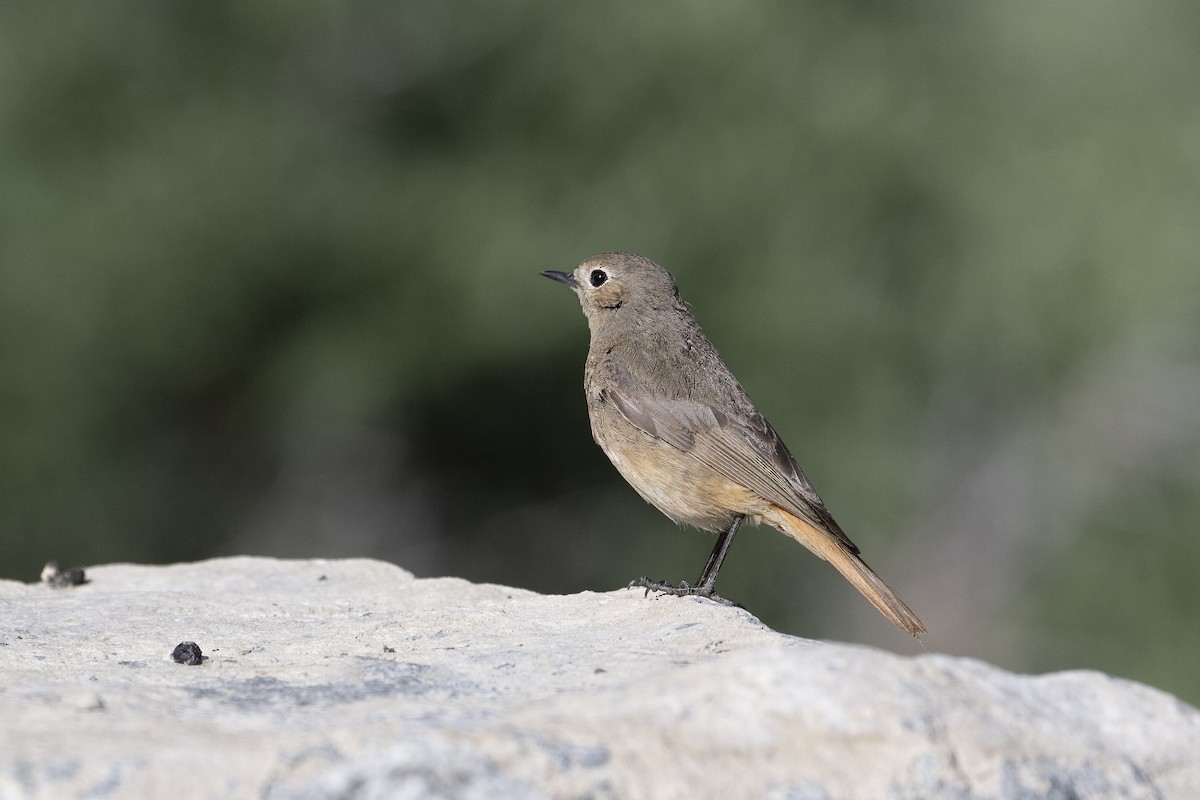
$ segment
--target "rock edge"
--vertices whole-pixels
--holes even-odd
[[[556,596],[453,579],[418,579],[396,566],[372,560],[296,561],[240,557],[166,566],[112,565],[88,568],[89,584],[67,589],[0,581],[0,797],[530,798],[751,797],[806,798],[1187,798],[1200,796],[1200,712],[1164,692],[1092,671],[1017,676],[974,660],[931,654],[903,657],[860,646],[805,640],[773,632],[748,613],[695,598],[647,598],[633,590]],[[204,659],[194,667],[172,661],[171,650],[184,641],[197,642]]]

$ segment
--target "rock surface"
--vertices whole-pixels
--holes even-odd
[[[862,647],[797,639],[768,630],[747,612],[696,599],[646,598],[638,591],[552,596],[452,579],[416,579],[394,565],[367,560],[306,561],[236,558],[161,567],[114,565],[89,569],[90,584],[67,589],[0,581],[0,798],[129,797],[408,798],[1200,798],[1200,712],[1164,692],[1094,672],[1019,676],[970,660],[931,654],[906,658]],[[170,653],[183,641],[197,642],[206,658],[196,667],[174,662]]]

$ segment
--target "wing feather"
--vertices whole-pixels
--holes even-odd
[[[733,419],[722,411],[705,403],[683,399],[652,398],[635,400],[619,390],[610,387],[602,393],[631,424],[643,431],[691,455],[714,470],[829,534],[851,553],[858,554],[859,550],[841,530],[799,468],[794,459],[770,424],[760,415],[756,414],[745,422]]]

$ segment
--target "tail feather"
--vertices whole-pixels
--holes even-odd
[[[892,623],[915,636],[926,632],[925,626],[911,609],[858,556],[844,547],[835,537],[776,505],[772,505],[772,509],[783,523],[783,531],[829,562],[869,601]]]

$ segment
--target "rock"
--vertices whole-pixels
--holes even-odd
[[[770,631],[747,612],[695,598],[647,598],[635,591],[552,596],[452,579],[417,579],[395,566],[369,560],[309,561],[234,558],[162,567],[115,565],[88,568],[89,583],[67,591],[0,581],[0,797],[531,798],[1200,798],[1200,712],[1161,691],[1088,671],[1021,677],[976,661],[933,654],[903,657],[863,647],[805,640]],[[205,656],[195,667],[174,663],[171,650],[180,642],[195,643]]]

